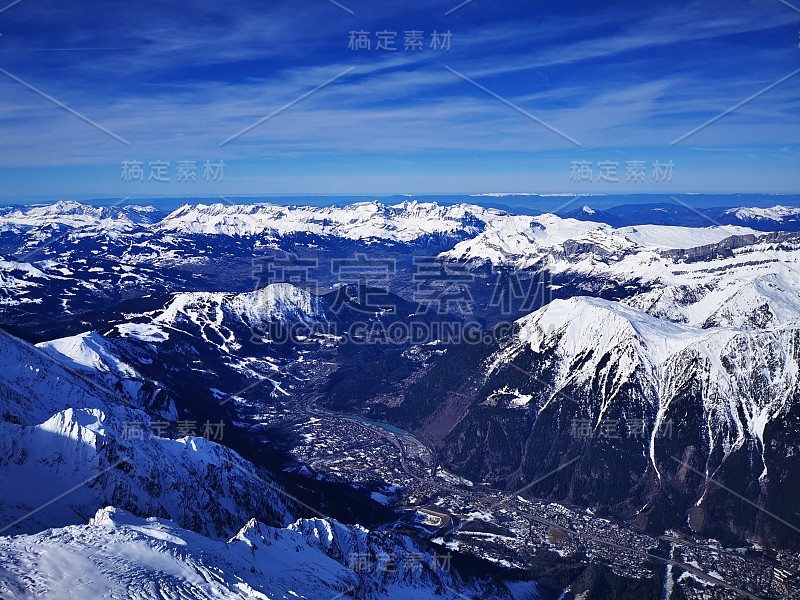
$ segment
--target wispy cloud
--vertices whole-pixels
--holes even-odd
[[[83,124],[9,82],[0,82],[1,165],[12,167],[104,165],[128,159],[220,158],[250,161],[292,157],[303,158],[311,170],[319,156],[377,156],[389,161],[417,153],[420,169],[432,153],[469,153],[489,159],[490,154],[568,152],[571,145],[467,86],[445,70],[445,63],[473,78],[522,109],[580,140],[585,150],[634,151],[638,148],[668,148],[670,141],[796,67],[796,28],[800,15],[778,4],[752,0],[732,5],[714,2],[687,2],[654,8],[633,3],[624,13],[617,7],[568,7],[545,14],[510,14],[477,2],[445,18],[442,2],[425,2],[411,9],[397,0],[378,7],[362,2],[345,3],[357,14],[349,15],[327,2],[258,4],[248,1],[221,5],[205,0],[192,4],[120,5],[109,15],[92,2],[81,6],[26,2],[0,16],[13,26],[0,47],[1,66],[130,141],[128,149],[82,131]],[[714,147],[792,147],[798,144],[797,82],[788,82],[699,134],[693,144]],[[450,52],[403,52],[393,54],[348,50],[346,33],[352,29],[377,30],[415,28],[454,30]],[[219,142],[352,66],[353,72],[220,150]],[[86,51],[24,52],[48,46],[82,48]],[[787,34],[786,49],[776,47],[775,31]],[[107,52],[87,50],[104,47],[133,48]]]

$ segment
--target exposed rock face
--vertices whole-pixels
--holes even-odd
[[[734,235],[716,243],[685,249],[666,250],[662,252],[662,256],[682,262],[694,262],[734,256],[731,250],[754,244],[758,238],[756,235],[749,234],[747,235]]]

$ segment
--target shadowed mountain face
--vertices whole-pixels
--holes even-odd
[[[730,208],[704,208],[696,206],[697,201],[676,201],[674,198],[665,203],[629,204],[603,209],[596,210],[587,205],[581,208],[560,213],[564,217],[587,221],[602,222],[618,227],[629,225],[651,224],[656,225],[677,225],[695,227],[705,227],[710,224],[723,225],[741,225],[760,231],[800,231],[800,210],[795,206],[749,207],[745,206]],[[781,200],[794,202],[794,196],[789,196]],[[740,199],[745,202],[745,198]]]

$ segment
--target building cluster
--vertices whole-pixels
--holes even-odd
[[[379,501],[406,511],[389,530],[425,538],[441,545],[443,550],[469,553],[508,568],[530,569],[549,557],[605,565],[620,577],[663,580],[666,568],[687,598],[739,598],[742,591],[760,598],[787,598],[800,600],[800,558],[791,552],[770,556],[756,549],[726,549],[715,541],[683,537],[673,531],[659,539],[585,510],[556,503],[526,498],[462,479],[437,466],[431,451],[413,436],[355,417],[319,414],[292,425],[300,442],[293,451],[296,458],[311,469],[307,473],[381,490],[372,495]]]

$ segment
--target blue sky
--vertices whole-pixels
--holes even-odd
[[[557,1],[521,2],[475,0],[450,13],[459,1],[389,2],[302,0],[290,2],[64,2],[21,0],[0,14],[0,199],[90,196],[223,196],[296,193],[345,194],[532,192],[678,193],[683,192],[799,192],[800,172],[800,12],[778,0],[703,1],[666,3]],[[142,161],[145,181],[123,181],[122,161]],[[372,49],[355,51],[347,47],[350,31],[368,31]],[[204,162],[225,162],[223,181],[204,181]],[[196,182],[177,181],[178,161],[196,161]],[[395,53],[376,49],[378,31],[397,32]],[[403,50],[405,31],[422,31],[424,50]],[[165,161],[170,182],[148,181],[152,161]],[[432,31],[451,33],[450,50],[429,48]],[[757,97],[676,144],[681,137],[757,93]],[[653,179],[654,162],[673,164],[669,181]],[[634,161],[645,165],[645,177],[626,181],[627,166]],[[591,180],[575,181],[573,162],[591,166]],[[600,164],[616,164],[616,181],[599,180]],[[226,144],[221,143],[288,104],[292,105]]]

